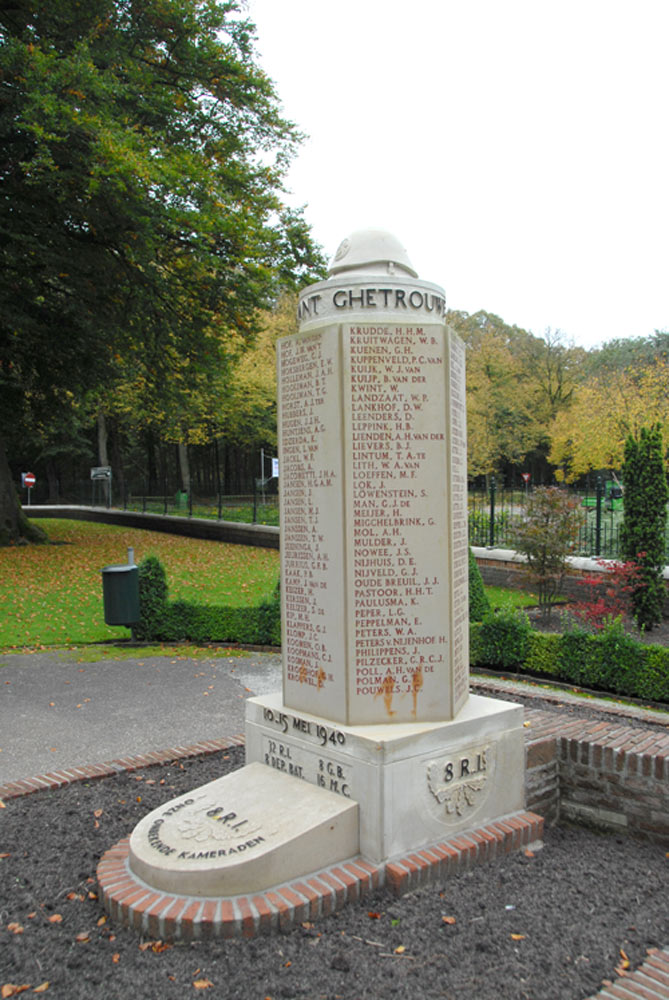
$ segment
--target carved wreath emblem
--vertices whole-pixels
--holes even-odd
[[[494,749],[488,745],[467,749],[441,759],[430,761],[427,766],[427,782],[429,790],[439,804],[444,806],[446,814],[450,816],[460,816],[477,808],[485,797],[483,793],[493,769],[494,759]]]
[[[200,805],[197,809],[190,811],[190,815],[182,816],[177,825],[178,832],[184,840],[193,840],[197,843],[204,843],[210,841],[215,841],[221,843],[228,843],[256,834],[260,829],[260,824],[251,822],[243,817],[236,814],[209,800]]]
[[[428,787],[439,803],[445,805],[446,812],[450,815],[454,814],[461,816],[466,809],[468,810],[475,806],[477,794],[482,791],[486,783],[486,777],[484,776],[452,786],[440,781],[441,769],[440,764],[431,764],[428,768]]]

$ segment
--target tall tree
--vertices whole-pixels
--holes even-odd
[[[560,468],[560,478],[572,481],[592,470],[608,468],[617,470],[622,467],[626,439],[630,436],[638,437],[642,427],[650,421],[664,423],[669,419],[669,363],[659,360],[649,364],[631,363],[626,367],[596,368],[594,373],[576,388],[570,409],[558,413],[550,431],[552,445],[549,459]]]
[[[467,345],[467,394],[468,464],[470,475],[490,474],[507,462],[518,462],[541,440],[541,430],[537,422],[532,367],[524,363],[524,347],[531,338],[527,332],[507,325],[497,316],[481,311],[471,316],[464,313],[450,312],[447,319]]]
[[[243,16],[241,0],[14,0],[0,8],[0,237],[0,440],[27,409],[55,420],[65,392],[81,398],[86,390],[101,383],[128,350],[139,352],[156,385],[164,385],[184,360],[199,370],[220,362],[225,328],[250,336],[257,309],[272,302],[282,286],[299,284],[311,272],[321,273],[322,259],[300,214],[286,209],[282,200],[282,178],[300,136],[281,116],[273,85],[255,63],[253,25]],[[4,462],[0,461],[0,521],[11,539],[21,533]]]
[[[661,428],[656,425],[649,428],[643,427],[637,437],[630,435],[625,444],[624,481],[624,518],[621,539],[624,560],[638,563],[642,582],[632,592],[633,613],[638,626],[650,630],[661,621],[665,592],[663,577],[665,554],[668,489],[665,471]]]

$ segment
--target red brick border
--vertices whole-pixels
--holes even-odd
[[[245,745],[244,735],[238,734],[224,739],[202,741],[196,744],[175,747],[160,751],[152,751],[142,754],[131,755],[97,764],[74,767],[45,773],[29,778],[12,781],[0,785],[0,800],[8,800],[44,790],[53,790],[79,781],[100,779],[124,772],[130,772],[148,767],[167,764],[186,759],[214,754]]]
[[[102,904],[113,919],[148,936],[164,940],[193,940],[211,938],[251,937],[275,931],[289,931],[302,922],[314,920],[361,900],[387,885],[396,896],[432,882],[441,881],[467,868],[540,841],[543,833],[543,819],[532,813],[521,812],[485,827],[462,834],[377,867],[358,857],[253,895],[214,899],[185,896],[156,891],[136,876],[128,867],[129,837],[123,840],[106,852],[98,865],[97,874]]]
[[[616,980],[611,982],[605,981],[601,991],[585,999],[589,1000],[669,1000],[669,947],[662,949],[653,948],[648,951],[648,959],[636,970],[625,974]]]
[[[315,919],[340,909],[349,902],[356,902],[371,894],[383,884],[383,871],[358,858],[260,893],[226,898],[205,898],[175,895],[153,889],[137,877],[128,867],[129,837],[106,852],[98,866],[97,872],[101,902],[112,919],[149,937],[164,940],[195,940],[216,938],[251,937],[276,931],[288,931],[302,922]]]

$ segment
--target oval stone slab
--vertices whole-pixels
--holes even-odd
[[[201,896],[229,896],[260,891],[356,855],[359,850],[358,803],[256,762],[172,800],[152,811],[135,828],[130,839],[129,863],[131,870],[151,887],[175,894]]]

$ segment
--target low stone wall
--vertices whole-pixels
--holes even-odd
[[[548,823],[562,819],[643,837],[663,843],[669,842],[669,729],[649,729],[627,725],[621,721],[595,721],[526,708],[526,807],[542,815]]]
[[[526,561],[524,557],[512,550],[504,549],[491,549],[480,547],[471,547],[485,585],[522,589],[528,586],[526,575]],[[567,560],[569,568],[564,580],[563,592],[567,597],[582,600],[588,596],[579,582],[585,577],[604,575],[606,569],[594,558],[572,557]],[[667,600],[665,604],[665,616],[669,616],[669,568],[665,568],[664,574],[667,591]]]
[[[61,518],[100,522],[181,535],[257,547],[279,548],[279,527],[209,519],[127,511],[118,509],[69,505],[41,505],[23,508],[29,518]]]

